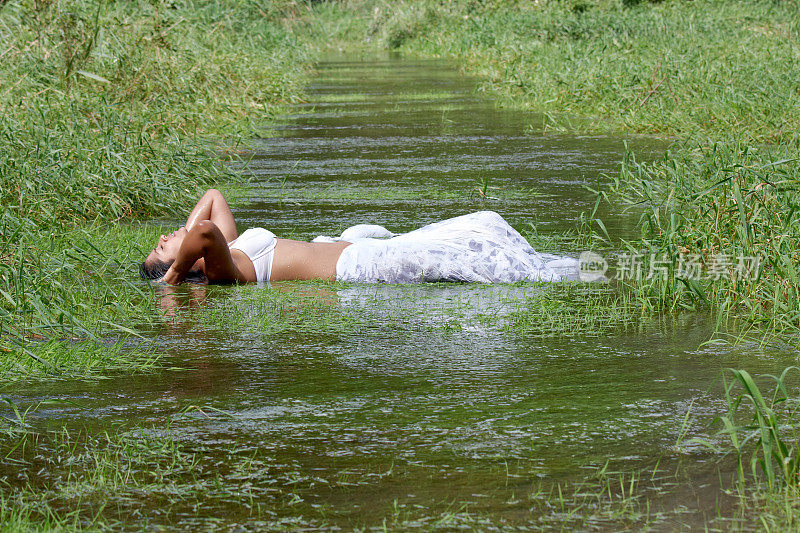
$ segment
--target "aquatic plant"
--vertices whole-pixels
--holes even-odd
[[[742,485],[747,481],[744,466],[749,461],[751,479],[765,479],[769,490],[781,490],[781,484],[796,487],[800,481],[800,463],[797,458],[800,445],[797,416],[800,405],[795,387],[790,387],[789,378],[793,372],[800,374],[800,367],[787,367],[779,376],[770,375],[762,376],[775,381],[775,389],[766,398],[752,376],[746,370],[728,369],[733,379],[725,384],[725,398],[728,409],[727,413],[715,419],[723,426],[716,435],[727,437],[732,451],[737,455],[739,480]],[[719,452],[723,450],[707,440],[697,439],[702,443]]]
[[[761,336],[766,332],[792,342],[800,342],[800,298],[796,265],[800,257],[800,221],[796,215],[800,196],[798,166],[794,164],[800,151],[796,142],[756,149],[744,143],[723,142],[665,153],[663,159],[652,163],[641,163],[627,157],[612,187],[612,201],[621,201],[641,211],[641,239],[627,244],[630,251],[661,258],[671,269],[663,275],[629,281],[628,285],[640,301],[655,311],[708,308],[715,312],[720,324],[730,320],[744,320],[753,328],[750,333]],[[695,273],[680,267],[686,257],[695,258]]]
[[[476,198],[482,200],[498,200],[498,198],[493,196],[489,196],[489,189],[496,187],[490,185],[491,180],[489,176],[482,176],[478,181],[478,185],[470,190],[470,198]]]

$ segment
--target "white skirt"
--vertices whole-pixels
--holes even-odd
[[[391,232],[379,226],[361,225],[350,228],[337,239],[319,237],[314,241],[345,240],[354,243],[344,249],[336,265],[336,280],[377,283],[412,283],[442,281],[497,283],[508,283],[526,280],[541,281],[578,280],[579,262],[573,258],[537,253],[522,236],[496,212],[482,211],[457,217],[428,225],[408,233],[381,240],[373,236],[392,236]]]

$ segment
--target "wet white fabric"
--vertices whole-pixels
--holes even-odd
[[[229,244],[229,249],[236,249],[240,250],[246,254],[253,264],[258,282],[269,281],[270,277],[273,259],[274,251],[277,241],[276,236],[270,231],[263,228],[250,228],[244,232],[236,239]]]
[[[380,225],[366,224],[359,224],[346,229],[340,237],[318,236],[310,242],[332,242],[345,241],[352,242],[357,239],[370,238],[390,238],[396,235]]]
[[[354,243],[344,249],[336,265],[337,280],[394,283],[410,283],[442,281],[505,283],[527,280],[553,281],[578,279],[579,263],[573,258],[537,253],[522,236],[495,212],[482,211],[431,224],[411,232],[383,240],[362,235],[375,233],[375,226],[360,225],[369,231],[358,231],[359,225],[348,229],[348,241]],[[392,233],[382,228],[387,235]]]

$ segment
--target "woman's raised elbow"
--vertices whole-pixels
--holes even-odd
[[[223,194],[218,190],[213,188],[209,189],[208,188],[204,194],[204,197],[214,197],[223,198]]]
[[[200,238],[207,240],[215,239],[220,232],[220,231],[216,224],[209,220],[203,220],[194,225],[190,231]]]

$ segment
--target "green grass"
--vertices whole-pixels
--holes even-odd
[[[10,505],[4,507],[11,530],[33,528],[65,528],[70,530],[103,529],[122,524],[125,517],[121,509],[149,505],[157,501],[168,509],[171,504],[196,497],[207,487],[196,479],[199,457],[179,444],[170,432],[144,429],[91,435],[83,431],[63,430],[50,434],[29,433],[2,443],[6,460],[11,456],[20,464],[46,466],[52,475],[35,475],[26,470],[27,484],[16,484],[0,487],[3,500]],[[48,451],[47,457],[35,457],[36,452]],[[144,493],[148,495],[142,502],[135,503]]]
[[[616,0],[522,2],[412,1],[353,0],[316,6],[315,35],[326,36],[321,46],[380,47],[426,56],[455,58],[464,70],[484,78],[483,87],[507,98],[508,103],[551,114],[558,125],[560,116],[580,117],[581,129],[618,130],[683,136],[695,134],[719,137],[736,131],[760,142],[794,138],[800,111],[792,102],[800,95],[800,80],[786,74],[793,71],[797,56],[798,2],[668,1],[628,7]]]
[[[797,430],[797,386],[791,383],[790,378],[800,371],[799,367],[788,367],[778,376],[765,376],[776,384],[771,394],[765,395],[754,378],[745,370],[730,369],[732,380],[725,383],[725,396],[728,412],[717,419],[720,429],[717,436],[724,436],[726,442],[724,446],[736,454],[738,463],[737,474],[742,487],[749,478],[764,483],[770,491],[783,487],[796,489],[800,484],[800,468],[797,457],[800,439]],[[719,452],[719,447],[709,441],[700,441]]]
[[[29,380],[33,377],[45,378],[49,380],[57,379],[90,378],[95,375],[101,375],[118,369],[127,372],[145,372],[153,368],[158,362],[159,357],[147,343],[140,341],[133,348],[120,341],[104,342],[84,339],[59,341],[49,340],[30,341],[24,345],[4,353],[0,361],[0,372],[4,377],[4,383],[22,379]]]
[[[752,376],[746,370],[728,369],[723,376],[726,412],[718,416],[712,424],[719,430],[711,439],[698,438],[692,439],[721,455],[732,454],[736,461],[735,479],[726,493],[736,498],[742,517],[758,516],[758,528],[768,531],[788,531],[796,529],[800,512],[800,481],[798,463],[800,436],[798,432],[798,396],[797,375],[800,369],[793,366],[787,368],[779,375]]]
[[[378,202],[383,201],[387,202],[426,200],[442,200],[461,201],[465,203],[486,200],[517,201],[531,199],[541,195],[539,192],[518,188],[495,185],[499,180],[490,181],[486,178],[481,180],[463,184],[459,190],[451,184],[446,188],[427,185],[409,186],[366,185],[343,188],[336,186],[319,187],[303,186],[288,186],[284,183],[276,183],[270,188],[263,187],[260,191],[261,197],[265,199],[278,199],[287,203],[314,200],[338,201],[347,200],[366,200]]]
[[[601,284],[589,285],[576,282],[545,287],[542,291],[519,302],[508,326],[509,330],[528,335],[543,337],[577,335],[581,337],[591,337],[633,331],[649,323],[641,319],[641,310],[637,309],[637,303],[629,293]]]
[[[668,258],[670,263],[677,266],[681,256],[695,256],[706,273],[696,279],[672,269],[669,276],[630,284],[638,299],[653,311],[709,308],[718,315],[720,323],[733,320],[750,324],[743,334],[755,337],[776,337],[794,344],[800,342],[800,303],[797,262],[800,257],[800,223],[797,218],[797,206],[800,199],[798,155],[800,151],[799,143],[759,146],[738,142],[707,145],[686,144],[655,163],[642,164],[628,159],[623,165],[609,197],[611,201],[628,203],[642,209],[640,240],[628,243],[629,247]],[[755,267],[751,275],[744,275],[736,269],[740,258],[758,258],[748,263]],[[719,276],[708,274],[716,257],[731,260],[720,269]]]
[[[635,306],[634,302],[619,301],[627,297],[604,285],[532,283],[502,285],[471,284],[367,285],[311,281],[273,283],[270,291],[256,286],[234,287],[161,288],[157,291],[167,324],[182,325],[223,333],[234,331],[268,336],[289,333],[313,335],[371,335],[394,331],[434,332],[446,335],[472,331],[515,334],[541,338],[621,334],[650,324],[638,315],[629,313]]]
[[[80,1],[29,2],[12,0],[0,4],[0,292],[0,374],[4,380],[32,376],[92,376],[111,368],[148,370],[155,354],[104,343],[103,338],[128,339],[129,332],[199,320],[225,331],[241,327],[264,333],[368,334],[378,318],[389,328],[460,330],[482,328],[536,336],[606,334],[635,327],[641,316],[670,312],[712,310],[722,321],[746,319],[760,336],[764,330],[796,340],[800,321],[797,263],[798,80],[795,75],[798,2],[667,2],[626,7],[617,2],[349,2],[319,4],[307,20],[305,7],[289,2],[138,2],[111,4]],[[242,136],[268,134],[264,125],[298,94],[309,57],[302,38],[364,50],[387,47],[411,53],[454,58],[468,71],[485,77],[484,89],[506,97],[506,102],[546,113],[548,128],[582,131],[630,131],[675,136],[682,140],[660,161],[644,164],[627,159],[613,188],[601,197],[643,211],[640,241],[603,243],[606,249],[622,246],[675,259],[682,253],[760,254],[766,259],[756,278],[743,284],[728,271],[719,279],[691,283],[677,275],[627,284],[618,293],[605,286],[526,287],[532,292],[520,300],[513,293],[490,296],[495,305],[474,314],[483,286],[453,302],[436,298],[451,286],[378,288],[339,300],[352,286],[316,283],[284,285],[284,292],[245,287],[225,290],[194,312],[205,288],[185,287],[166,295],[136,281],[135,263],[161,228],[123,224],[128,220],[173,216],[190,205],[204,187],[235,179],[217,161]],[[294,524],[275,519],[270,511],[302,504],[295,487],[316,483],[293,465],[280,465],[242,445],[224,463],[168,430],[37,434],[28,432],[21,420],[2,423],[2,470],[22,473],[25,479],[0,483],[0,521],[5,529],[78,529],[120,526],[132,510],[145,515],[158,508],[167,526],[188,515],[199,521],[199,500],[222,512],[237,510],[232,521],[257,520],[265,527],[326,527],[325,508]],[[727,390],[732,407],[754,399],[757,416],[725,432],[754,461],[753,476],[766,476],[768,488],[743,500],[764,528],[789,529],[797,523],[796,444],[788,437],[796,423],[780,416],[785,401],[765,402],[739,373],[748,393]],[[566,519],[581,527],[644,527],[659,517],[640,496],[643,475],[602,473],[594,483],[525,494],[553,525]],[[386,511],[385,527],[406,528],[425,522],[432,528],[488,527],[492,520],[454,501],[446,511],[425,513],[397,505]],[[585,224],[598,230],[592,239],[581,233],[575,242],[601,242],[604,233],[590,215]],[[299,38],[291,32],[299,19],[307,31]],[[336,490],[349,490],[344,473]]]
[[[26,236],[27,249],[38,253],[25,262],[22,256],[9,266],[10,276],[2,294],[6,299],[4,335],[0,342],[0,373],[5,380],[35,377],[68,377],[93,375],[108,370],[125,368],[130,371],[144,371],[153,365],[157,357],[137,331],[146,331],[158,324],[157,301],[151,288],[138,280],[138,262],[162,229],[158,226],[121,224],[108,227],[96,223],[52,234],[33,233]]]
[[[0,368],[36,373],[47,367],[36,359],[41,346],[28,341],[40,338],[90,340],[131,330],[152,313],[152,292],[137,281],[132,262],[154,239],[134,239],[140,250],[103,247],[103,227],[119,238],[130,234],[120,225],[127,220],[171,216],[188,209],[205,188],[236,182],[239,178],[219,162],[248,135],[268,135],[270,121],[298,96],[305,80],[310,57],[290,29],[305,8],[290,1],[256,2],[165,1],[112,3],[83,0],[11,1],[0,3],[0,113],[0,335],[0,350],[13,355]],[[60,356],[59,368],[82,359]],[[65,353],[75,351],[64,342]]]

